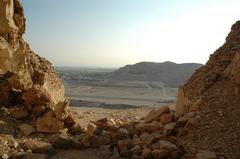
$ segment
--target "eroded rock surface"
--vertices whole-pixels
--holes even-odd
[[[23,40],[22,36],[25,31],[25,20],[23,8],[21,4],[18,0],[1,0],[0,3],[0,73],[0,104],[5,107],[8,107],[12,116],[17,119],[33,119],[33,121],[37,121],[36,127],[38,132],[45,132],[50,133],[57,132],[64,127],[63,126],[65,119],[69,120],[70,114],[68,110],[68,106],[69,102],[66,101],[64,95],[64,87],[50,62],[34,53],[30,48],[28,44]],[[67,127],[72,127],[74,124],[70,126],[67,122]]]
[[[240,158],[240,131],[239,127],[240,115],[240,79],[240,20],[233,25],[224,45],[218,49],[211,55],[209,60],[205,66],[196,71],[182,89],[177,102],[180,110],[180,114],[184,111],[185,114],[191,112],[198,112],[199,116],[199,125],[197,129],[192,126],[198,122],[193,120],[191,124],[188,125],[193,128],[187,131],[189,132],[185,136],[180,138],[181,142],[185,145],[190,152],[195,153],[199,149],[216,152],[217,154],[226,158]]]

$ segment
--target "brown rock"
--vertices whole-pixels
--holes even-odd
[[[161,125],[157,122],[154,122],[150,123],[140,123],[136,125],[136,129],[137,129],[142,132],[153,132],[158,130],[159,128],[160,130]]]
[[[119,128],[117,134],[118,139],[124,139],[128,137],[128,130],[125,128]]]
[[[163,137],[164,135],[162,131],[154,131],[156,132],[152,132],[151,134],[154,138],[159,139]]]
[[[162,108],[156,110],[156,109],[151,111],[147,116],[145,120],[145,122],[149,123],[150,122],[154,120],[158,121],[160,116],[165,113],[166,113],[170,112],[170,108],[168,106],[165,106],[161,107]]]
[[[149,146],[152,150],[156,149],[160,149],[160,143],[158,141],[154,143]]]
[[[118,141],[117,146],[119,151],[123,151],[125,149],[130,149],[132,146],[132,140],[130,139],[124,139],[126,140],[122,140]]]
[[[176,142],[177,144],[177,137],[172,135],[167,136],[163,135],[160,139],[161,140],[168,141],[175,144]]]
[[[38,132],[49,133],[58,133],[62,128],[63,130],[63,122],[59,121],[58,119],[54,117],[52,112],[47,112],[49,113],[44,114],[44,116],[40,118],[39,117],[36,121],[36,127]]]
[[[140,145],[141,145],[141,141],[140,138],[133,138],[132,140],[132,144],[133,146]]]
[[[171,151],[171,158],[174,159],[179,159],[183,154],[184,156],[184,151],[180,149],[178,149],[174,151]]]
[[[69,136],[65,135],[57,134],[59,135],[55,135],[51,138],[51,142],[54,148],[63,149],[79,148],[81,148],[83,145],[79,142],[73,138]]]
[[[30,139],[26,141],[23,144],[24,151],[25,150],[30,150],[35,153],[49,153],[53,151],[53,148],[51,144],[46,142],[36,140]]]
[[[177,101],[176,104],[175,110],[178,115],[182,115],[187,112],[187,106],[188,106],[190,102],[188,98],[186,96],[184,91],[183,86],[180,86],[178,89]]]
[[[97,147],[102,146],[100,145],[105,145],[110,144],[112,140],[111,141],[111,137],[110,134],[106,133],[102,133],[104,134],[101,134],[101,136],[98,136],[94,135],[90,137],[90,142],[92,146]]]
[[[145,147],[142,152],[141,157],[142,155],[142,159],[147,159],[151,157],[151,150],[149,148]]]
[[[93,136],[97,128],[97,126],[93,123],[89,123],[87,127],[87,131],[86,132],[87,136]]]
[[[25,32],[25,20],[23,8],[20,2],[18,1],[20,0],[14,0],[14,11],[15,13],[13,18],[15,23],[18,28],[18,33],[21,37]]]
[[[203,106],[204,108],[204,103],[202,99],[200,99],[202,98],[198,99],[193,103],[192,103],[190,108],[189,111],[192,112],[199,111]]]
[[[31,107],[40,106],[47,106],[51,104],[51,98],[47,91],[39,85],[34,85],[33,87],[28,89],[23,93],[22,98],[24,101],[25,105],[31,108]]]
[[[1,1],[0,4],[0,11],[1,9],[0,16],[1,18],[0,23],[1,27],[0,29],[0,33],[1,35],[8,34],[13,33],[11,32],[16,32],[18,29],[15,24],[12,17],[13,17],[14,13],[14,5],[13,0],[9,0],[7,1]]]
[[[27,110],[17,109],[16,109],[12,111],[11,110],[10,114],[13,118],[21,120],[22,119],[26,119],[29,115],[29,114]]]
[[[171,134],[176,126],[176,123],[174,122],[167,124],[163,127],[163,131],[166,136],[167,134],[167,136]]]
[[[31,125],[27,124],[22,124],[18,126],[18,129],[26,136],[27,136],[35,132],[35,128]]]
[[[75,124],[72,116],[70,115],[69,114],[68,110],[68,106],[70,102],[68,100],[64,100],[66,101],[60,102],[56,105],[55,104],[54,109],[53,111],[56,117],[57,118],[62,121],[64,121],[64,119],[66,119],[66,120],[65,121],[66,124],[72,126]],[[67,119],[66,118],[69,118]]]
[[[196,154],[196,159],[217,159],[217,155],[213,152],[200,152]]]
[[[153,159],[164,159],[170,157],[170,155],[169,151],[165,150],[153,150],[152,153]]]
[[[79,124],[75,124],[74,126],[68,128],[69,133],[73,135],[80,134],[78,133],[83,133],[84,132],[80,125]]]
[[[185,126],[186,129],[190,129],[197,128],[200,124],[201,123],[200,116],[197,116],[193,118],[189,118]]]
[[[173,121],[173,113],[165,113],[163,114],[162,114],[160,118],[160,122],[165,125],[166,124],[167,124]]]
[[[70,112],[68,115],[64,120],[64,122],[67,127],[71,127],[75,125],[76,123],[76,122],[72,114]],[[63,118],[64,118],[64,117],[63,116]]]
[[[159,141],[160,149],[170,150],[168,151],[173,151],[178,149],[176,145],[168,141],[161,140]]]
[[[12,155],[11,158],[12,159],[47,159],[48,157],[48,155],[44,154],[40,154],[25,152],[19,152],[17,153]]]
[[[125,149],[120,152],[120,156],[125,157],[131,157],[132,155],[132,154],[131,150]]]
[[[151,134],[147,133],[143,133],[145,134],[140,135],[141,142],[146,145],[150,145],[154,140],[154,138]]]
[[[137,145],[132,148],[131,149],[132,154],[139,155],[141,154],[142,150],[142,148],[138,145]]]
[[[141,157],[142,156],[138,155],[133,154],[131,157],[131,159],[140,159]]]
[[[44,106],[35,106],[34,108],[33,106],[32,113],[35,117],[39,117],[43,115],[46,111],[46,107]]]

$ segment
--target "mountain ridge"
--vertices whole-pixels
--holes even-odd
[[[195,70],[203,66],[202,64],[194,63],[186,63],[178,64],[170,61],[166,61],[161,63],[151,62],[147,62],[143,61],[145,62],[139,62],[135,64],[131,65],[126,65],[122,67],[111,73],[109,76],[110,79],[124,80],[133,81],[161,81],[167,85],[170,86],[176,87],[185,83],[187,80]]]

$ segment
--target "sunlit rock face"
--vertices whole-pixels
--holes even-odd
[[[0,91],[0,104],[3,105],[5,104],[10,106],[14,103],[20,104],[31,114],[35,106],[40,107],[45,107],[54,111],[55,107],[61,106],[62,107],[65,100],[64,93],[64,87],[50,62],[34,53],[29,46],[24,40],[22,36],[25,31],[25,20],[23,8],[19,0],[0,0],[0,72],[1,76]],[[44,103],[45,102],[39,102],[43,105],[39,105],[34,104],[30,105],[32,99],[41,99],[42,96],[46,96],[48,100]],[[29,94],[31,91],[31,97]]]
[[[180,89],[180,93],[177,102],[178,114],[184,114],[194,112],[198,113],[201,120],[201,124],[197,129],[193,129],[184,137],[180,138],[185,145],[188,145],[188,149],[194,149],[192,148],[210,150],[221,154],[226,158],[240,158],[240,131],[239,127],[240,115],[240,42],[240,20],[232,26],[231,31],[227,37],[225,43],[211,55],[209,60],[206,65],[196,71],[184,86]]]
[[[41,85],[49,93],[54,104],[64,100],[64,88],[53,68],[51,63],[35,54],[30,48],[28,44],[23,40],[22,35],[25,31],[25,20],[22,6],[18,0],[1,0],[0,3],[0,65],[0,73],[3,74],[10,71],[16,74],[15,78],[21,79],[22,83],[21,89],[27,89],[31,87],[36,84]]]

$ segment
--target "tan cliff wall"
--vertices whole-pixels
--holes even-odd
[[[44,87],[48,91],[52,98],[52,99],[56,105],[60,101],[64,101],[64,88],[58,77],[55,72],[51,64],[46,60],[42,58],[37,55],[30,49],[28,44],[23,40],[22,35],[25,30],[25,20],[22,5],[16,0],[2,0],[0,2],[1,12],[0,16],[1,16],[0,45],[0,73],[5,73],[9,71],[15,72],[17,77],[23,81],[21,87],[28,88],[32,87],[34,84],[38,84]]]
[[[240,122],[240,56],[240,20],[232,26],[231,31],[227,37],[225,44],[218,49],[211,55],[209,60],[206,65],[196,71],[184,86],[180,88],[180,92],[176,107],[179,114],[184,114],[191,112],[196,112],[199,116],[201,120],[198,127],[192,129],[185,135],[179,138],[182,144],[184,145],[193,152],[198,149],[209,150],[216,152],[226,158],[240,158],[240,128],[239,130]],[[183,113],[178,110],[184,110],[186,111]],[[184,94],[184,99],[181,95]]]
[[[19,0],[0,0],[0,75],[0,105],[10,107],[10,114],[17,118],[33,118],[36,123],[37,130],[41,132],[56,132],[63,127],[63,125],[65,118],[71,119],[67,107],[69,102],[65,101],[64,92],[64,86],[61,81],[50,62],[34,53],[29,46],[24,40],[22,36],[25,31],[25,20],[23,8]]]

